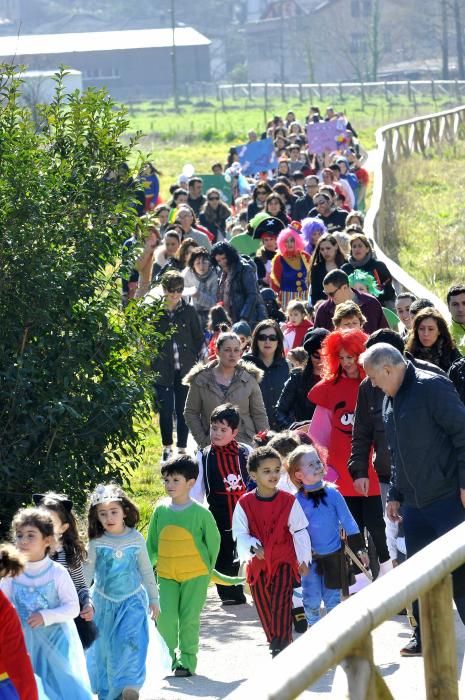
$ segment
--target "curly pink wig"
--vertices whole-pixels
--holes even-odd
[[[288,255],[285,243],[289,238],[293,238],[295,242],[295,249],[296,253],[304,251],[304,242],[301,235],[297,231],[292,228],[288,227],[283,230],[278,236],[277,241],[277,246],[279,251],[282,256]]]

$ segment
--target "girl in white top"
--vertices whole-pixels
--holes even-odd
[[[27,647],[36,676],[42,684],[45,696],[50,700],[61,700],[66,697],[75,700],[91,700],[92,695],[86,669],[83,649],[73,620],[79,613],[79,599],[70,575],[62,565],[51,560],[48,555],[55,542],[53,522],[50,516],[44,509],[28,508],[18,511],[13,520],[12,529],[18,548],[26,558],[28,562],[23,573],[16,577],[3,579],[0,585],[2,590],[15,606],[21,621]]]

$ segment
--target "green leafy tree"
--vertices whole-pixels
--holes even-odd
[[[137,215],[134,206],[134,185],[114,176],[119,164],[127,161],[135,144],[121,138],[128,125],[125,115],[102,90],[65,96],[60,73],[53,103],[41,108],[40,131],[36,130],[28,111],[20,102],[21,81],[13,68],[2,66],[0,92],[0,518],[4,530],[15,508],[30,501],[31,492],[51,489],[67,491],[76,503],[84,503],[88,490],[101,480],[127,481],[143,450],[141,437],[150,415],[152,382],[149,362],[161,337],[156,332],[157,306],[134,302],[122,313],[118,281],[122,243],[136,231]]]

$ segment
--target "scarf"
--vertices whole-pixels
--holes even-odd
[[[361,260],[356,260],[351,256],[350,255],[348,261],[354,269],[357,269],[362,268],[371,261],[372,257],[372,253],[370,252]],[[369,273],[372,274],[374,273]]]
[[[299,347],[303,346],[303,341],[305,336],[308,331],[312,326],[311,322],[307,319],[303,319],[303,321],[296,325],[290,322],[286,323],[286,330],[295,332],[295,335],[293,343],[293,348]]]
[[[311,485],[303,485],[301,488],[307,500],[312,500],[315,508],[317,508],[321,502],[324,505],[326,505],[326,495],[325,484],[323,480],[321,480],[315,484]]]
[[[233,440],[225,446],[219,446],[211,445],[215,456],[219,475],[224,485],[223,490],[216,492],[226,497],[229,518],[231,522],[235,506],[240,497],[246,492],[246,485],[243,481],[240,471],[239,460],[239,445],[236,440]]]
[[[425,347],[417,343],[414,356],[422,360],[432,363],[447,372],[450,366],[450,351],[444,348],[444,338],[440,337],[432,347]]]

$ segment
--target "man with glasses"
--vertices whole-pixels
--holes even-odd
[[[319,178],[315,175],[310,175],[305,178],[304,187],[305,185],[305,195],[297,199],[294,206],[294,212],[293,210],[294,219],[300,221],[309,216],[309,212],[315,207],[313,197],[318,193],[319,183]]]
[[[157,330],[164,335],[170,332],[170,337],[164,340],[156,357],[152,362],[152,368],[157,374],[155,385],[156,398],[155,407],[159,414],[159,421],[163,447],[162,464],[173,456],[173,414],[176,413],[176,430],[178,454],[185,454],[187,445],[188,430],[184,417],[184,410],[188,389],[181,381],[197,361],[204,339],[198,315],[192,306],[186,303],[182,298],[184,287],[184,279],[180,272],[170,270],[163,275],[161,281],[164,297],[164,309],[161,316],[156,320]]]
[[[322,220],[329,232],[342,231],[345,229],[345,224],[348,212],[335,206],[330,197],[326,192],[319,191],[313,198],[315,209],[310,214]]]
[[[381,306],[376,298],[368,294],[357,291],[349,287],[349,279],[346,273],[341,270],[337,269],[328,272],[323,281],[323,287],[327,300],[318,306],[315,317],[314,327],[320,327],[325,328],[330,331],[334,330],[333,322],[332,320],[336,306],[347,301],[353,301],[358,305],[363,315],[366,319],[363,329],[368,335],[381,328],[387,328],[388,324],[385,317]]]

